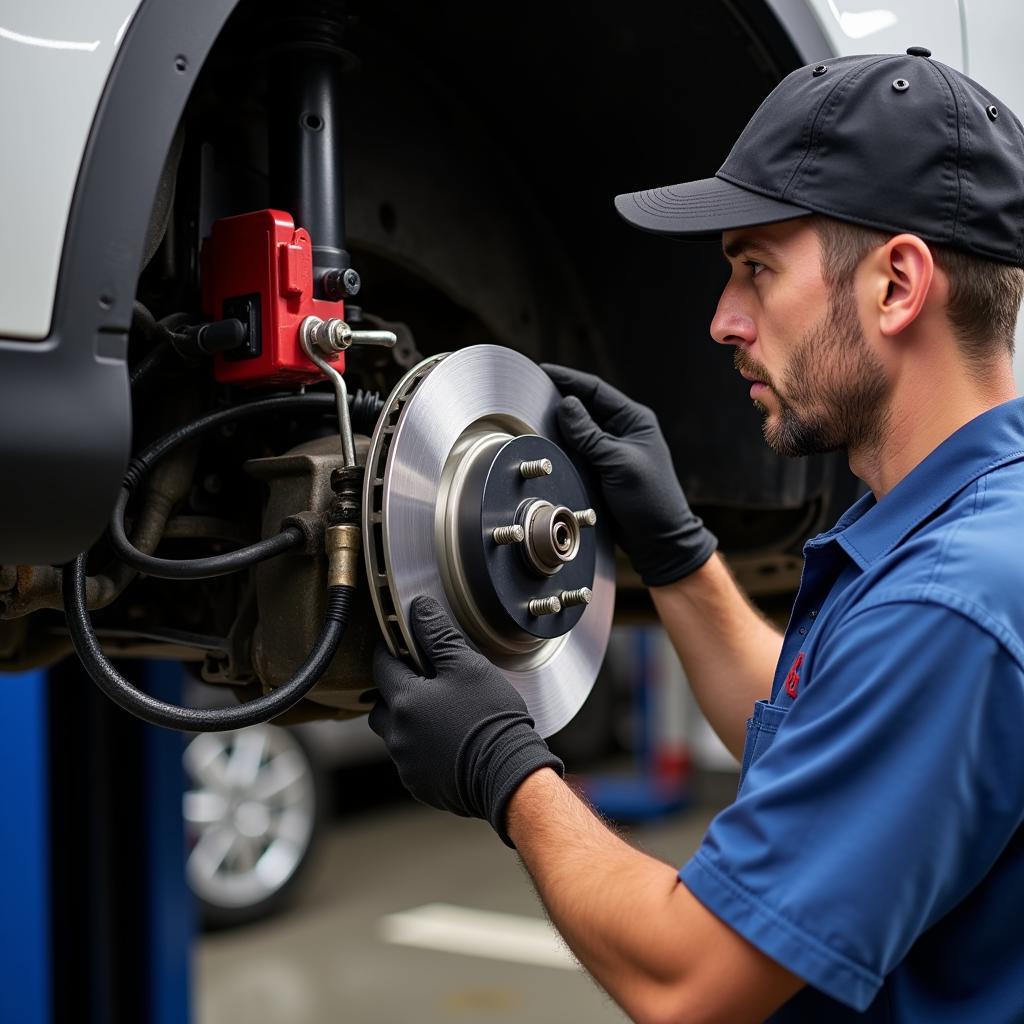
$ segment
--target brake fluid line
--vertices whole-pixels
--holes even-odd
[[[62,569],[62,590],[69,631],[74,649],[91,679],[107,697],[126,711],[152,724],[176,730],[198,732],[236,729],[264,722],[288,710],[312,689],[326,671],[341,643],[355,598],[361,530],[350,521],[359,514],[357,508],[342,516],[343,522],[326,526],[324,544],[328,558],[326,608],[320,635],[305,660],[291,678],[271,692],[233,708],[202,709],[175,705],[152,697],[129,682],[103,653],[92,625],[86,602],[86,552],[82,552]],[[279,534],[226,554],[204,558],[176,560],[157,558],[135,549],[124,532],[124,514],[129,498],[154,465],[177,447],[220,425],[274,412],[293,410],[329,411],[336,406],[334,396],[323,394],[302,394],[268,398],[210,413],[167,434],[149,446],[130,463],[110,524],[110,536],[119,558],[141,572],[164,579],[201,579],[241,570],[306,543],[306,536],[297,526],[285,526]],[[346,401],[357,425],[371,428],[384,404],[377,394],[358,391]]]

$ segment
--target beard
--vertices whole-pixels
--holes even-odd
[[[778,385],[772,381],[765,368],[736,348],[733,365],[766,384],[775,396],[779,409],[773,414],[765,404],[755,399],[754,404],[764,415],[763,432],[766,443],[780,455],[798,457],[843,449],[862,450],[878,447],[888,431],[889,419],[888,400],[891,389],[880,361],[868,347],[855,306],[852,287],[832,288],[827,315],[800,338]]]

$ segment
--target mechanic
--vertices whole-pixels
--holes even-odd
[[[488,820],[522,858],[555,925],[585,968],[637,1021],[796,1021],[1007,1022],[1024,1020],[1024,740],[1024,401],[1016,399],[1010,356],[1024,282],[1024,130],[1015,115],[978,84],[914,46],[904,54],[839,58],[789,74],[757,110],[715,178],[618,197],[619,213],[640,228],[680,237],[719,238],[732,270],[710,327],[750,386],[769,446],[788,457],[846,448],[851,469],[870,489],[829,530],[806,543],[804,573],[784,638],[754,611],[715,552],[716,540],[688,507],[654,414],[593,376],[552,365],[545,368],[563,395],[558,414],[564,438],[595,471],[619,542],[646,583],[705,715],[743,766],[737,800],[714,819],[698,852],[678,871],[631,847],[603,824],[561,779],[562,765],[534,730],[524,702],[499,670],[468,646],[439,604],[420,597],[410,609],[415,636],[436,673],[425,679],[382,650],[375,665],[379,695],[370,724],[385,739],[406,785],[423,803]]]

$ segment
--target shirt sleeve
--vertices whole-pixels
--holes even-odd
[[[780,725],[771,746],[751,765],[737,801],[714,819],[698,852],[680,871],[681,881],[718,917],[773,959],[834,999],[862,1011],[919,936],[960,901],[982,879],[1021,822],[1024,805],[1024,679],[1018,662],[977,623],[944,606],[909,601],[880,604],[855,612],[821,638],[806,672],[807,682]]]

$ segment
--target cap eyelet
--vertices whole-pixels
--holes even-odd
[[[990,120],[994,122],[998,118],[999,114],[998,108],[994,105],[990,105],[986,107],[986,112]]]
[[[900,92],[906,91],[909,87],[909,82],[905,79],[900,78],[893,81],[892,87],[895,91]]]
[[[822,75],[826,73],[828,69],[828,66],[824,64],[819,64],[814,67],[812,72],[812,76],[817,77]]]

